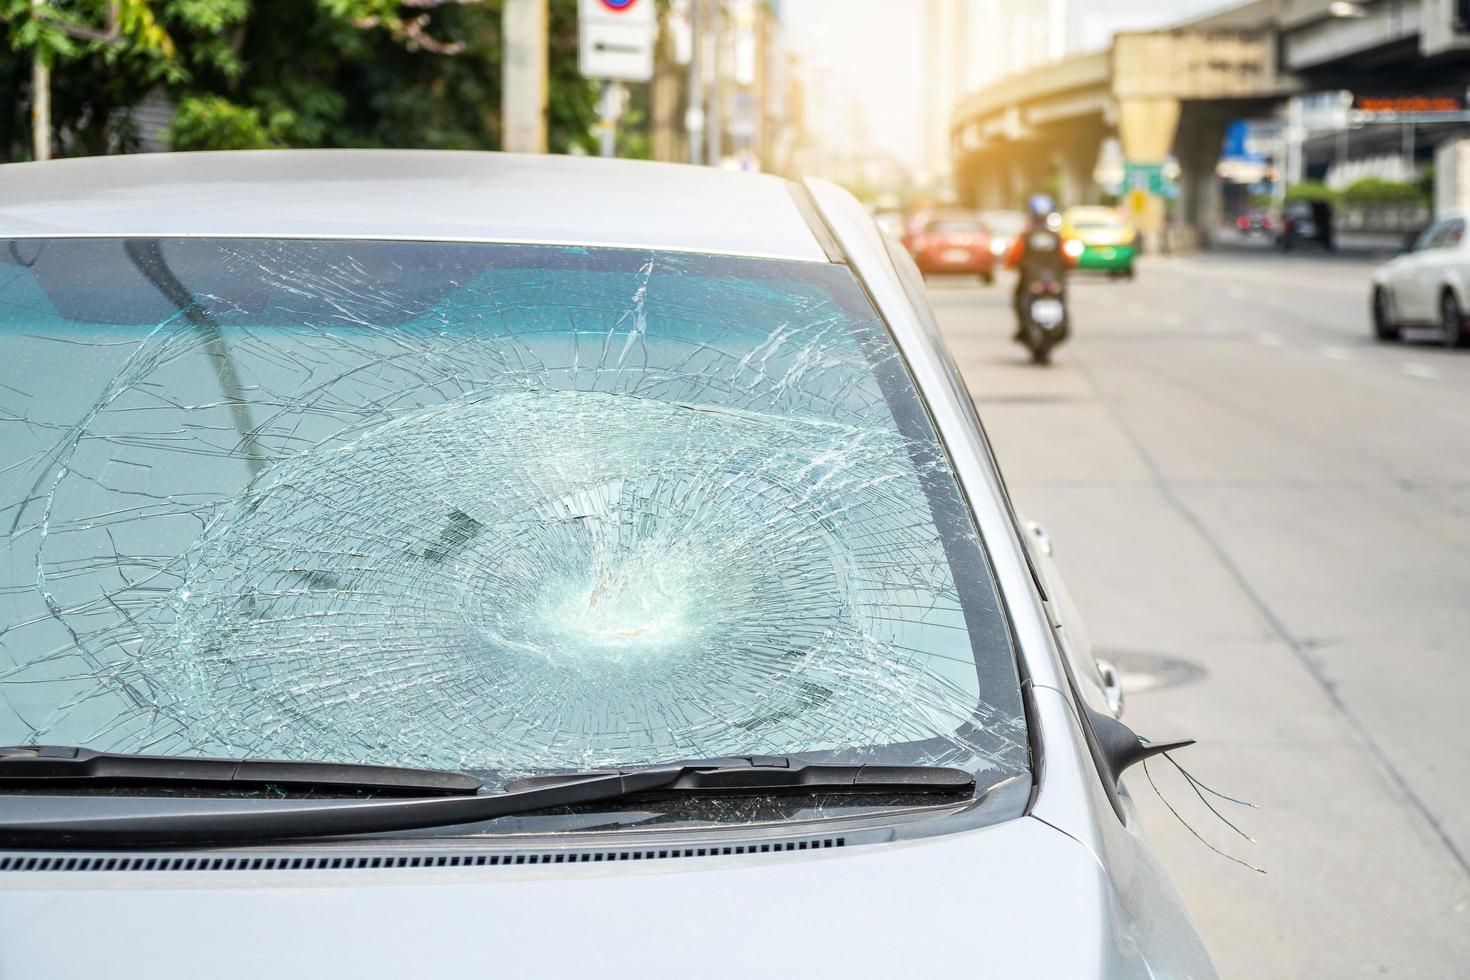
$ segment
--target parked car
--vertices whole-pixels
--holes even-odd
[[[1465,317],[1470,308],[1470,236],[1466,236],[1466,215],[1452,212],[1418,234],[1403,253],[1375,270],[1372,298],[1372,315],[1375,337],[1385,341],[1398,339],[1403,328],[1432,328],[1438,331],[1442,344],[1453,347],[1470,343]]]
[[[1285,203],[1280,219],[1277,223],[1277,245],[1283,251],[1289,251],[1303,244],[1315,244],[1329,251],[1335,248],[1333,208],[1330,203],[1321,201],[1294,200]]]
[[[434,152],[281,151],[103,157],[0,166],[0,504],[8,524],[0,566],[0,843],[0,975],[19,977],[425,976],[483,974],[609,978],[799,976],[1214,977],[1206,952],[1139,827],[1121,772],[1168,743],[1143,742],[1118,719],[1117,679],[1094,659],[1039,528],[1018,524],[965,385],[941,342],[917,267],[846,192],[828,183],[632,161]]]
[[[964,211],[943,210],[919,212],[912,221],[904,242],[922,275],[975,275],[987,284],[993,283],[997,256],[992,252],[990,235],[977,215]]]
[[[1237,229],[1248,236],[1262,236],[1270,234],[1275,227],[1275,223],[1270,214],[1262,210],[1253,209],[1236,217],[1235,223]]]
[[[1133,277],[1137,247],[1137,235],[1131,224],[1116,209],[1100,206],[1076,206],[1067,209],[1063,214],[1061,233],[1070,258],[1074,260],[1078,269],[1104,271],[1115,277]]]

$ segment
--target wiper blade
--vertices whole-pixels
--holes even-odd
[[[920,794],[965,792],[975,789],[974,775],[962,769],[921,765],[794,764],[786,757],[744,756],[729,758],[682,762],[658,767],[662,769],[682,768],[681,776],[660,789],[675,792],[720,792],[745,791],[763,794],[880,793]],[[589,780],[616,774],[628,775],[649,770],[611,770],[529,777],[508,785],[511,791]]]
[[[301,787],[420,796],[475,794],[482,786],[481,781],[464,773],[359,764],[285,760],[238,759],[156,755],[106,753],[73,746],[0,746],[0,788],[28,785],[60,786],[107,785],[158,786],[189,785],[214,788],[272,786]]]
[[[529,778],[498,794],[433,798],[317,801],[170,800],[168,810],[118,811],[115,804],[92,813],[58,805],[59,797],[11,797],[0,810],[0,844],[64,843],[79,846],[133,844],[230,842],[378,833],[471,823],[550,808],[612,801],[654,792],[753,792],[775,794],[868,793],[968,793],[974,789],[974,777],[964,770],[921,766],[792,766],[784,759],[745,757],[632,770],[564,774]]]

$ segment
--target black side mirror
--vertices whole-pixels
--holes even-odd
[[[1195,740],[1191,739],[1169,742],[1143,742],[1132,729],[1112,716],[1087,707],[1100,752],[1115,785],[1126,770],[1140,762],[1163,753],[1195,744]]]
[[[1419,229],[1409,232],[1406,236],[1402,244],[1401,252],[1406,254],[1414,251],[1415,244],[1422,233],[1424,229]]]

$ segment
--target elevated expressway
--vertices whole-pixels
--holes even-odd
[[[1207,238],[1218,213],[1218,185],[1214,177],[1226,127],[1231,119],[1270,116],[1284,99],[1299,92],[1344,88],[1388,94],[1417,94],[1436,86],[1464,89],[1470,78],[1470,31],[1457,30],[1457,0],[1367,0],[1355,5],[1356,17],[1334,16],[1330,0],[1257,0],[1162,31],[1118,33],[1108,50],[1063,59],[1003,79],[962,99],[952,116],[951,137],[957,187],[963,202],[985,208],[1013,208],[1028,194],[1055,179],[1067,204],[1094,197],[1093,174],[1104,139],[1115,135],[1128,162],[1158,165],[1171,155],[1179,162],[1179,221]]]

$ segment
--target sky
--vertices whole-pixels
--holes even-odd
[[[912,168],[920,160],[923,77],[922,70],[923,0],[781,0],[782,17],[793,41],[804,55],[826,63],[834,86],[844,89],[859,103],[875,142]],[[1154,28],[1234,4],[1231,0],[1073,0],[1079,21],[1074,32],[1084,49],[1104,47],[1113,30]],[[1031,3],[1037,0],[1014,0],[1018,3]]]

